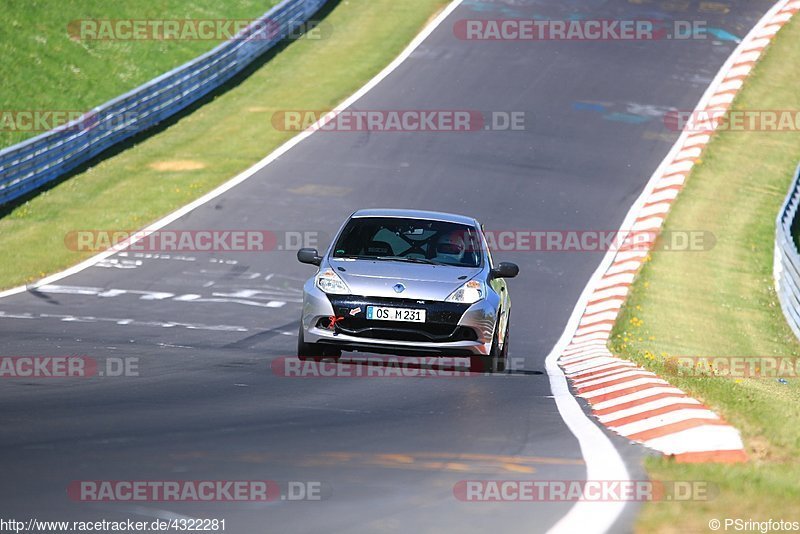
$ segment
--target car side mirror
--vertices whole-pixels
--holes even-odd
[[[309,264],[317,266],[321,264],[322,259],[319,255],[317,250],[312,248],[303,248],[297,251],[297,257],[298,261],[305,264]]]
[[[519,273],[519,268],[516,264],[509,262],[500,263],[492,269],[491,274],[492,278],[512,278],[516,277]]]

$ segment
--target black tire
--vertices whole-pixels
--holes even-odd
[[[495,334],[489,354],[484,356],[474,356],[470,358],[470,368],[472,372],[495,373],[500,373],[505,371],[507,362],[507,352],[508,328],[507,328],[502,351],[499,347],[497,340],[497,331]]]
[[[498,371],[503,372],[507,370],[508,366],[508,355],[509,341],[510,323],[509,321],[510,317],[506,317],[506,329],[503,342],[503,346],[500,352],[500,357],[498,367]]]
[[[338,359],[341,355],[341,350],[324,347],[323,345],[315,343],[305,343],[302,323],[299,328],[297,350],[297,357],[302,361],[320,361],[325,358],[329,358]]]
[[[496,373],[500,370],[499,368],[496,347],[496,343],[493,342],[492,348],[489,355],[470,356],[470,368],[471,372],[490,374]]]

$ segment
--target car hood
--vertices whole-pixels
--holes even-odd
[[[354,295],[425,300],[443,301],[454,291],[467,281],[480,273],[481,268],[474,268],[407,263],[390,261],[354,260],[331,260],[330,265],[348,286]],[[399,283],[406,288],[398,293],[394,288]]]

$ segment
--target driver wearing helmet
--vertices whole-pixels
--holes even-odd
[[[455,265],[462,264],[465,251],[465,243],[463,237],[460,232],[452,232],[443,236],[438,242],[435,249],[436,254],[433,259],[438,262]]]

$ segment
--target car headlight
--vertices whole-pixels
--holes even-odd
[[[451,302],[466,303],[471,304],[483,299],[486,295],[485,286],[483,282],[476,280],[470,280],[456,290],[447,297],[446,301]]]
[[[316,286],[322,291],[327,294],[350,294],[350,290],[343,280],[330,268],[326,268],[318,273],[316,277]]]

